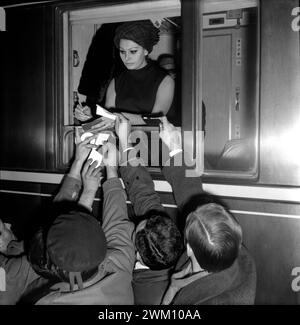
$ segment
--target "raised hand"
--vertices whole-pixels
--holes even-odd
[[[101,152],[103,156],[103,164],[107,167],[115,167],[117,168],[119,164],[119,151],[117,150],[116,145],[110,142],[108,142],[104,144],[101,149]]]
[[[83,190],[79,200],[78,203],[84,206],[90,210],[91,212],[96,193],[100,184],[102,175],[101,167],[96,168],[97,162],[95,162],[91,163],[91,160],[87,160],[83,167],[81,175],[83,183]]]
[[[115,124],[115,120],[113,120],[109,118],[105,117],[101,117],[101,121],[100,122],[96,124],[91,127],[91,132],[97,132],[109,129],[109,128],[113,128]]]
[[[159,132],[160,137],[165,144],[169,149],[171,151],[175,150],[182,149],[182,138],[180,130],[168,121],[166,117],[162,117],[161,119],[160,130],[160,134]]]
[[[82,106],[79,104],[78,104],[75,109],[74,112],[74,117],[78,120],[84,122],[92,118],[92,115],[91,110],[89,106]]]
[[[96,168],[98,162],[94,161],[93,164],[91,159],[88,159],[84,165],[81,173],[83,185],[84,190],[92,193],[96,193],[101,182],[102,176],[102,167],[100,166]]]
[[[89,143],[92,141],[90,140],[96,139],[98,135],[97,134],[91,135],[93,136],[88,137],[83,141],[81,141],[81,140],[78,128],[75,128],[75,142],[76,146],[75,161],[77,161],[83,164],[83,163],[86,159],[88,156],[91,150],[91,149],[95,148],[96,150],[97,146],[97,145]]]
[[[119,152],[116,147],[116,145],[110,142],[107,142],[107,143],[103,145],[101,149],[103,157],[103,163],[106,167],[107,177],[107,179],[118,176],[118,168],[120,157]]]

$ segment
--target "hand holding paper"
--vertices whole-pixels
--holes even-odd
[[[95,145],[100,146],[104,144],[108,139],[110,135],[109,133],[99,133],[96,139],[92,139],[90,143]],[[88,159],[92,159],[92,163],[97,160],[97,164],[96,169],[101,164],[103,157],[97,150],[98,149],[93,148],[90,153]],[[90,132],[87,132],[81,135],[81,141],[83,141],[88,137],[92,136],[94,134]]]
[[[109,112],[105,109],[99,105],[97,103],[96,108],[96,113],[97,115],[105,117],[109,119],[114,120],[116,119],[116,116],[113,114]]]

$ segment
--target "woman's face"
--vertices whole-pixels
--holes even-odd
[[[147,65],[146,58],[147,54],[148,56],[148,51],[138,44],[133,41],[124,39],[121,39],[120,42],[119,50],[120,52],[120,56],[123,62],[127,69],[132,70],[137,70],[142,68]]]

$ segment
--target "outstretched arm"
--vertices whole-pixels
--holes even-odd
[[[162,170],[163,174],[168,182],[171,184],[177,206],[180,210],[186,202],[194,195],[203,193],[202,182],[201,177],[187,177],[186,173],[187,167],[183,158],[187,159],[187,157],[183,157],[182,143],[181,132],[169,122],[168,122],[167,118],[163,117],[162,122],[160,126],[160,137],[164,143],[168,148],[170,152],[171,157],[169,166],[165,166]],[[180,162],[182,162],[181,165],[177,166],[173,163],[175,159]]]
[[[117,170],[119,157],[117,150],[113,144],[108,143],[103,146],[103,161],[106,167],[107,175],[107,179],[103,185],[103,222],[102,227],[107,240],[107,245],[109,253],[107,255],[113,263],[117,264],[118,268],[122,269],[129,273],[131,278],[131,276],[135,260],[135,250],[132,237],[134,228],[133,223],[129,221],[128,217],[126,199],[126,195],[118,176]]]
[[[134,158],[128,161],[127,157],[134,157],[134,150],[131,146],[130,137],[130,130],[131,132],[130,122],[121,115],[118,115],[118,119],[116,125],[116,132],[119,138],[119,147],[122,157],[122,165],[119,170],[127,192],[129,199],[133,205],[134,211],[137,218],[144,215],[151,210],[164,210],[161,204],[159,195],[155,192],[153,180],[151,176],[146,168],[137,163]]]
[[[92,162],[89,158],[83,167],[82,172],[83,190],[81,194],[80,198],[78,202],[81,205],[85,207],[92,212],[92,208],[95,196],[100,184],[102,174],[101,169],[101,167],[96,168],[97,164],[97,161]]]

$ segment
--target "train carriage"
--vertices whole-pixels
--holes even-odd
[[[174,105],[176,121],[181,128],[185,141],[192,145],[192,153],[203,174],[204,189],[223,200],[243,226],[244,242],[255,259],[257,270],[256,304],[300,304],[300,147],[298,143],[300,137],[300,4],[298,0],[193,0],[99,1],[89,0],[84,1],[41,1],[37,3],[27,3],[23,1],[1,1],[0,96],[1,117],[0,140],[0,182],[1,218],[12,223],[19,238],[26,238],[43,218],[41,211],[47,209],[70,163],[74,148],[74,100],[84,101],[90,95],[82,84],[84,71],[86,78],[96,78],[88,68],[92,45],[101,28],[107,27],[108,33],[100,42],[109,47],[110,31],[122,21],[149,19],[160,29],[160,41],[150,55],[154,62],[164,53],[174,56],[176,76],[176,101]],[[155,182],[155,187],[171,215],[175,214],[176,208],[170,186],[159,172],[159,150],[148,165]],[[155,128],[139,127],[150,138],[155,136]],[[94,209],[96,213],[99,209],[100,201],[97,197]],[[106,67],[97,66],[98,72]]]

